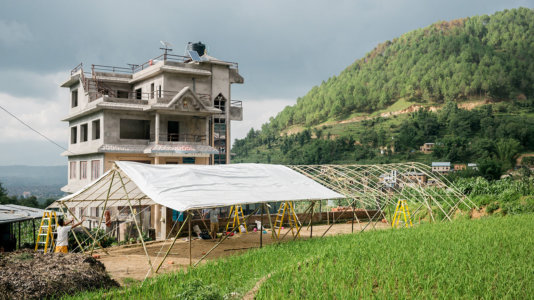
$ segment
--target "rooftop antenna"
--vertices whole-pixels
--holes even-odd
[[[172,51],[174,49],[171,49],[172,45],[169,43],[165,41],[160,41],[160,42],[163,46],[164,47],[159,49],[164,50],[164,60],[168,59],[167,58],[167,55],[168,51]]]

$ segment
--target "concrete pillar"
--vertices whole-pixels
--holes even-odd
[[[155,143],[158,144],[159,144],[160,136],[160,114],[157,112],[156,111],[155,118]]]

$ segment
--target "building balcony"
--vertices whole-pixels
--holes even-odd
[[[180,134],[171,133],[167,134],[158,134],[158,144],[167,144],[180,143],[203,144],[207,144],[207,135],[187,134]],[[156,142],[156,135],[152,134],[150,137],[150,142]]]

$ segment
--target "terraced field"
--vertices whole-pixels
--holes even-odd
[[[466,220],[447,223],[421,225],[416,228],[378,231],[293,242],[251,251],[244,254],[210,262],[187,273],[183,272],[161,275],[142,284],[134,284],[128,288],[80,294],[72,298],[85,299],[117,298],[130,299],[215,299],[247,297],[261,299],[347,299],[376,297],[381,298],[505,298],[520,299],[533,298],[534,291],[534,214],[504,217],[490,217],[477,220]]]

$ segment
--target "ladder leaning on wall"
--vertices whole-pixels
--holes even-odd
[[[56,230],[58,225],[57,215],[55,211],[45,211],[41,220],[37,238],[35,246],[35,250],[44,253],[53,252],[55,244],[55,240],[54,235],[56,234]]]

